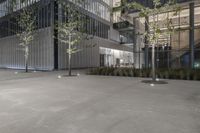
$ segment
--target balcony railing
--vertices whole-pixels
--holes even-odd
[[[126,21],[122,21],[122,22],[115,23],[113,24],[113,28],[117,30],[128,29],[132,29],[133,27],[133,26],[130,22]]]

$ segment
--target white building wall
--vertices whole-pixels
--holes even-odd
[[[53,40],[54,40],[52,33],[52,29],[50,28],[47,28],[39,30],[39,33],[35,38],[33,42],[30,46],[29,68],[29,69],[38,70],[53,70],[54,68],[54,44]],[[72,56],[72,67],[75,68],[80,68],[99,67],[100,65],[100,52],[99,48],[102,47],[108,48],[116,50],[127,51],[131,52],[133,50],[129,48],[107,39],[103,39],[98,37],[94,37],[92,40],[82,41],[82,43],[78,47],[82,50]],[[21,69],[25,69],[24,53],[25,52],[20,49],[19,43],[19,39],[15,36],[10,37],[1,38],[0,41],[0,68],[8,68]],[[58,63],[59,69],[66,69],[68,66],[68,55],[66,52],[67,46],[62,44],[58,44]],[[88,47],[88,45],[95,45],[92,47]],[[113,59],[114,62],[117,59]],[[116,57],[114,58],[117,58],[117,54]]]
[[[132,54],[132,49],[129,48],[113,41],[111,41],[107,39],[103,39],[98,37],[94,37],[93,39],[85,41],[82,41],[78,46],[81,51],[72,55],[72,68],[84,68],[95,67],[99,67],[100,65],[100,47],[108,48],[111,49],[116,50],[120,50],[121,52],[120,58],[122,58],[123,57],[123,51],[126,51]],[[66,50],[68,46],[59,43],[58,58],[59,69],[67,69],[68,67],[68,55],[66,52]],[[88,45],[96,45],[93,47],[88,47]],[[124,55],[125,58],[126,55]],[[116,56],[115,58],[117,58]],[[115,60],[114,58],[113,60]]]
[[[92,40],[83,41],[78,45],[78,49],[82,50],[72,55],[72,68],[83,68],[94,67],[98,67],[99,65],[99,48],[98,50],[99,40],[96,38]],[[58,63],[59,69],[66,69],[68,66],[68,53],[67,55],[66,51],[68,47],[67,45],[59,43],[58,48]],[[93,48],[92,45],[95,45]],[[87,46],[90,45],[90,47]]]
[[[30,46],[29,65],[29,69],[44,70],[53,70],[54,68],[54,54],[53,47],[54,49],[53,42],[53,38],[51,32],[51,28],[44,28],[46,29],[41,29]],[[23,69],[25,68],[25,64],[24,51],[21,49],[23,48],[19,46],[19,38],[15,36],[11,36],[9,37],[1,38],[0,41],[0,68],[8,68]]]

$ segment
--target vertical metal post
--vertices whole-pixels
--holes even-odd
[[[139,64],[139,70],[141,70],[141,48],[139,44],[139,62],[138,60]]]
[[[156,67],[158,70],[160,61],[159,56],[159,47],[157,43],[156,50]]]
[[[169,70],[170,65],[169,61],[170,63],[170,53],[171,39],[171,34],[168,38],[168,39],[167,43],[168,41],[167,49],[167,67]]]
[[[149,44],[148,39],[145,35],[145,67],[146,69],[149,68],[149,54],[148,56],[149,52]],[[147,17],[148,18],[144,18],[146,19],[145,24],[145,31],[148,32],[149,32],[149,27],[147,23],[148,21],[149,23],[149,18]],[[147,22],[146,23],[146,21],[147,21]]]
[[[155,81],[156,80],[155,67],[155,44],[153,42],[152,47],[152,80]]]
[[[194,3],[190,3],[189,7],[190,9],[189,13],[190,11],[190,18],[189,16],[190,22],[189,20],[190,24],[189,37],[190,52],[190,68],[193,69],[194,67]]]
[[[155,50],[156,58],[156,67],[154,68],[158,69],[159,65],[159,59],[158,46],[159,48],[158,43],[158,39],[156,42],[156,52]],[[158,20],[159,22],[158,18],[158,14],[156,17],[157,26],[158,24]]]
[[[57,23],[58,25],[58,12],[59,8],[58,10],[58,5],[57,1],[53,1],[51,5],[53,15],[52,20],[52,24],[54,25],[53,30],[54,28],[54,69],[58,70],[57,69],[59,68],[58,57],[58,30],[57,25],[58,27]]]
[[[171,49],[170,51],[171,43],[171,33],[168,37],[167,42],[167,67],[169,70],[170,66],[170,53]],[[168,15],[169,18],[169,11],[167,15]]]
[[[181,46],[180,47],[181,44],[181,32],[180,27],[181,29],[180,25],[181,27],[181,20],[180,13],[179,11],[178,20],[179,29],[178,34],[178,67],[180,68],[184,66],[181,66],[181,50],[180,52]]]
[[[133,67],[136,67],[136,58],[137,60],[136,56],[137,52],[136,54],[136,41],[137,43],[136,38],[136,18],[133,18],[133,58],[134,64],[133,62]]]

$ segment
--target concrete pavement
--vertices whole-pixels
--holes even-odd
[[[82,75],[78,77],[66,77],[59,79],[57,76],[64,72],[39,72],[27,76],[21,75],[16,76],[12,71],[4,71],[0,70],[0,133],[200,133],[200,82],[192,81],[170,80],[169,84],[152,86],[142,83],[140,78],[113,77],[95,76]],[[9,78],[5,76],[10,76]]]

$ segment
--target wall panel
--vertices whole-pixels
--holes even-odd
[[[29,66],[29,69],[42,70],[53,70],[54,68],[54,58],[53,47],[54,49],[53,43],[53,39],[52,35],[51,28],[46,28],[38,31],[38,35],[36,36],[34,40],[30,46]],[[11,36],[9,37],[1,38],[0,41],[0,68],[7,68],[24,69],[25,64],[24,57],[24,52],[19,45],[19,39],[15,36]]]

